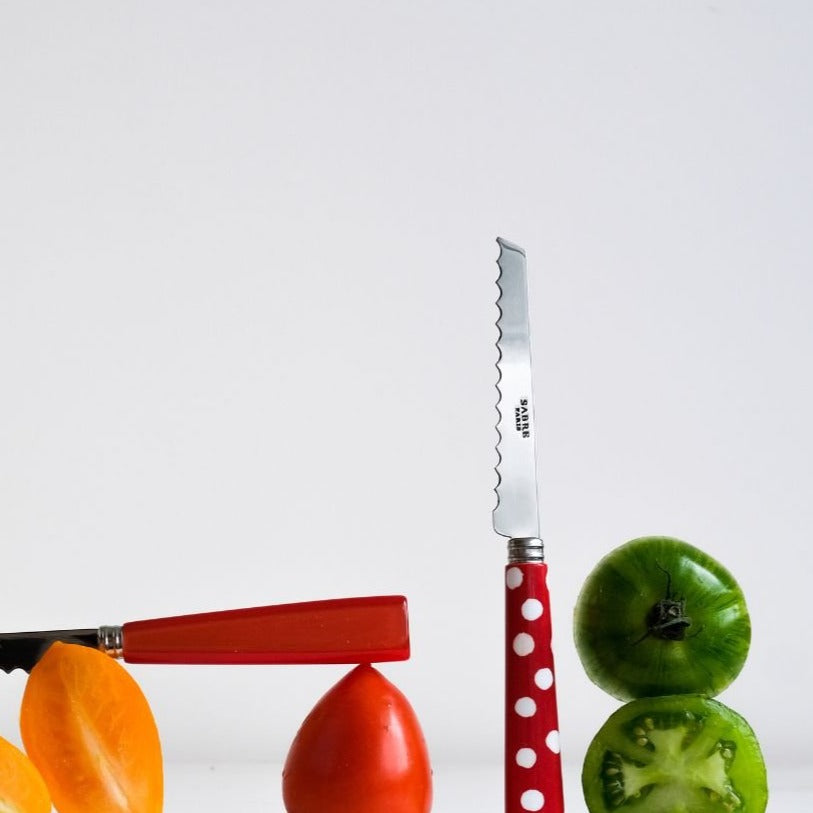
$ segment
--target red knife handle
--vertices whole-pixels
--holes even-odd
[[[505,813],[523,813],[542,810],[546,813],[563,813],[564,808],[554,665],[551,646],[552,632],[548,590],[546,582],[547,565],[542,562],[517,562],[506,566],[506,642]]]
[[[376,596],[297,603],[178,616],[125,623],[122,627],[121,653],[125,661],[133,663],[193,664],[308,664],[365,663],[408,659],[410,653],[407,602],[404,596]]]

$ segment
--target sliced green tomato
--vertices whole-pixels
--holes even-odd
[[[748,653],[751,633],[750,620],[742,591],[731,574],[713,558],[685,542],[667,537],[646,537],[630,541],[605,556],[588,577],[577,600],[574,622],[575,643],[587,674],[597,685],[620,700],[681,693],[696,693],[714,697],[739,674]]]
[[[768,796],[765,764],[754,732],[741,716],[719,702],[696,695],[676,695],[632,701],[611,715],[589,746],[582,773],[583,792],[590,813],[630,812],[635,813],[764,813]]]

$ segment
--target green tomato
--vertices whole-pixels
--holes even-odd
[[[577,600],[574,621],[575,642],[583,665],[591,680],[612,695],[624,701],[640,697],[687,693],[715,696],[739,674],[748,653],[751,631],[750,620],[742,591],[730,573],[713,558],[685,542],[667,537],[646,537],[630,541],[605,556],[588,577]]]
[[[606,813],[628,809],[637,813],[764,813],[768,796],[765,764],[754,732],[740,715],[717,701],[696,694],[637,699],[613,713],[590,744],[583,767],[582,782],[586,803],[590,813]]]

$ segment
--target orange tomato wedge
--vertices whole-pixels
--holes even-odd
[[[84,646],[55,642],[31,671],[23,697],[20,722],[23,742],[27,753],[42,775],[59,813],[160,813],[163,803],[163,771],[160,741],[151,710],[137,683],[122,665],[101,652]]]
[[[10,742],[0,738],[0,810],[4,813],[51,813],[51,800],[45,782],[30,759]]]

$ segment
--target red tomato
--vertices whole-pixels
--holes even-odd
[[[431,810],[432,780],[428,752],[416,715],[404,695],[369,664],[355,668],[322,697],[304,721],[291,746],[283,771],[283,796],[287,813],[427,813]]]

